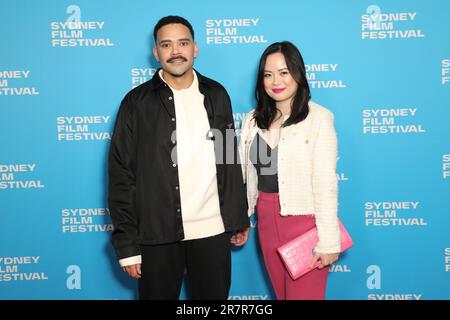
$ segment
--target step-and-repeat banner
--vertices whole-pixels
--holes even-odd
[[[195,66],[201,73],[222,83],[231,96],[236,127],[240,127],[243,115],[253,107],[257,63],[264,49],[275,41],[289,40],[299,47],[305,61],[313,100],[333,111],[339,142],[338,178],[339,182],[339,215],[356,243],[331,268],[326,299],[450,299],[450,6],[450,1],[400,0],[356,0],[208,1],[88,0],[62,1],[0,0],[0,7],[0,299],[135,299],[137,284],[119,268],[109,240],[112,228],[107,202],[107,154],[118,105],[128,91],[151,78],[158,66],[152,55],[154,25],[163,15],[182,15],[192,23],[200,50]],[[257,241],[257,219],[253,216],[250,241],[242,248],[233,250],[232,286],[229,299],[274,299]],[[188,297],[183,288],[181,299]]]

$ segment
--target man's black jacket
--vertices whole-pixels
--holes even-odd
[[[122,101],[116,120],[109,153],[109,207],[114,229],[111,238],[118,259],[140,255],[140,245],[151,245],[175,242],[184,239],[178,173],[178,167],[172,160],[171,154],[176,148],[176,120],[173,93],[156,71],[152,79],[130,91]],[[214,141],[215,147],[218,188],[221,214],[226,231],[230,232],[248,227],[247,207],[240,165],[236,160],[238,156],[235,136],[232,148],[223,140],[223,148],[218,147],[219,141]],[[219,129],[225,138],[225,129],[234,129],[234,124],[230,100],[226,90],[218,83],[197,73],[200,91],[204,96],[204,103],[211,129]],[[226,156],[230,157],[230,151],[234,153],[234,164],[225,164]]]

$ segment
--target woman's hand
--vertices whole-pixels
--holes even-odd
[[[313,268],[320,259],[320,263],[318,267],[320,269],[322,269],[332,264],[336,261],[337,261],[339,257],[339,253],[326,254],[324,253],[318,253],[316,252],[310,264],[310,267]]]

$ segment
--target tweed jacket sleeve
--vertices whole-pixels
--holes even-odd
[[[313,150],[312,162],[312,185],[316,222],[319,241],[315,249],[316,252],[323,253],[336,253],[340,251],[340,236],[337,212],[338,198],[338,185],[336,173],[337,153],[337,138],[334,126],[334,117],[331,111],[325,110],[320,118],[320,124],[318,128],[317,136]]]

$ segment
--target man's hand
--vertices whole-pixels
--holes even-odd
[[[250,232],[250,228],[246,228],[246,229],[236,231],[236,233],[231,237],[230,242],[237,246],[241,246],[245,244],[247,242],[249,233]]]
[[[141,277],[141,264],[133,264],[135,265],[131,265],[123,267],[123,271],[127,273],[129,273],[127,274],[133,278],[138,279],[142,278]]]

